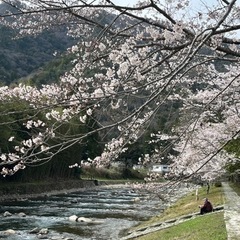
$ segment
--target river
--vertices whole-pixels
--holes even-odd
[[[116,187],[112,188],[108,187],[101,187],[93,189],[89,189],[82,191],[38,198],[30,199],[23,199],[19,201],[1,203],[0,235],[0,239],[15,240],[27,240],[48,239],[61,240],[59,239],[90,240],[116,240],[120,238],[127,229],[143,221],[160,212],[161,202],[158,198],[153,198],[147,192],[134,190],[128,187]],[[70,221],[69,217],[73,215],[80,217],[84,217],[90,222],[78,222]],[[48,234],[31,233],[29,231],[36,229],[48,229]],[[15,230],[15,234],[6,234],[7,229]],[[13,215],[3,217],[2,215],[7,212]]]

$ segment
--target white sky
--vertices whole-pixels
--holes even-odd
[[[221,2],[221,0],[189,0],[190,4],[190,8],[189,6],[190,11],[201,11],[201,6],[205,5],[206,6],[211,6],[219,2]],[[138,2],[140,0],[112,0],[112,2],[118,5],[127,6],[131,6]],[[161,3],[165,1],[173,2],[177,2],[177,1],[181,2],[181,0],[159,0]],[[90,0],[91,3],[94,0]],[[0,4],[2,1],[0,0]],[[26,2],[28,2],[27,0]]]
[[[127,5],[131,6],[137,2],[139,0],[112,0],[113,3],[120,5]],[[202,3],[209,5],[210,4],[215,3],[218,1],[216,0],[190,0],[190,4],[193,5],[195,5],[196,6],[201,4]],[[0,4],[2,1],[0,0]]]
[[[206,7],[209,8],[210,8],[214,5],[218,5],[221,0],[189,0],[189,4],[188,9],[189,10],[185,11],[185,17],[190,18],[191,18],[192,15],[194,15],[199,12],[206,12]],[[121,6],[132,6],[141,0],[110,0],[115,4]],[[170,2],[177,3],[177,2],[181,3],[181,0],[158,0],[159,3],[164,4],[164,2]],[[146,12],[146,15],[148,15],[148,12]]]
[[[208,5],[209,6],[213,5],[213,4],[218,2],[218,0],[189,0],[191,7],[199,7],[204,4],[204,5]],[[112,0],[112,2],[118,5],[124,5],[131,6],[140,0]],[[178,0],[174,0],[176,1]]]

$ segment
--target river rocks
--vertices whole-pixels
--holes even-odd
[[[14,215],[8,211],[5,211],[3,214],[4,217],[9,217]],[[26,214],[23,212],[21,212],[17,214],[17,216],[22,217],[26,217]]]
[[[92,219],[83,217],[79,217],[75,215],[73,215],[69,217],[69,220],[73,222],[81,222],[88,223],[92,222]]]
[[[3,214],[4,218],[5,217],[13,216],[11,215],[13,214],[8,211],[5,211]]]
[[[31,234],[35,234],[37,239],[41,239],[54,240],[75,240],[75,239],[62,235],[63,234],[57,235],[56,233],[50,232],[48,228],[43,228],[41,229],[37,227],[35,228],[34,228],[27,233]]]
[[[56,236],[54,236],[49,239],[54,240],[75,240],[72,238],[68,238],[67,236],[67,238]]]
[[[49,232],[48,228],[44,228],[40,229],[36,227],[27,233],[31,234],[35,234],[36,237],[33,239],[39,239],[56,240],[75,240],[75,238],[68,237],[61,234],[51,233]],[[13,239],[26,239],[26,236],[23,237],[20,232],[18,232],[12,229],[8,229],[4,231],[0,231],[0,239],[10,238]]]
[[[16,234],[15,230],[11,229],[9,229],[2,232],[4,235],[12,235]]]
[[[77,220],[77,222],[83,222],[88,223],[92,222],[92,219],[87,218],[83,217],[79,217]]]
[[[44,228],[40,229],[37,227],[29,231],[29,234],[37,234],[38,236],[43,235],[47,235],[49,232],[48,228]]]
[[[15,235],[16,233],[16,231],[12,229],[8,229],[4,231],[0,231],[0,236],[1,240],[2,238],[6,238],[8,236]]]
[[[49,230],[46,228],[41,229],[38,233],[38,234],[45,235],[49,233]]]
[[[30,234],[36,234],[41,230],[37,227],[29,231]]]
[[[18,216],[21,217],[26,217],[26,214],[24,212],[20,212],[19,214],[18,212]]]
[[[77,203],[79,202],[75,199],[74,199],[69,202],[73,203]]]
[[[149,198],[149,193],[141,190],[137,191],[130,191],[128,186],[118,189],[119,186],[114,189],[105,186],[97,189],[88,189],[71,193],[67,195],[63,193],[55,196],[49,196],[46,200],[42,197],[38,199],[34,199],[24,202],[17,202],[13,204],[3,203],[1,215],[4,222],[5,230],[14,226],[14,230],[18,232],[10,238],[23,239],[29,239],[66,240],[71,238],[75,240],[80,239],[118,239],[118,235],[124,230],[136,223],[136,219],[143,220],[156,213],[152,210],[160,201],[154,195],[153,199]],[[7,210],[14,215],[5,219],[2,214]],[[48,228],[49,233],[43,234],[38,233],[44,228]],[[27,214],[25,218],[20,217],[18,214],[23,211]],[[145,200],[146,195],[150,201]],[[134,204],[133,199],[138,202]],[[78,202],[75,204],[71,203]]]
[[[78,216],[74,215],[73,215],[69,217],[69,221],[76,222],[77,222]]]
[[[94,220],[89,218],[83,217],[79,217],[75,215],[73,215],[69,217],[69,221],[82,223],[95,224],[101,224],[105,222],[101,220]]]
[[[140,198],[138,197],[137,197],[133,199],[134,204],[135,203],[140,202]]]

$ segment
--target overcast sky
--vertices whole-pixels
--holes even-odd
[[[196,6],[201,5],[199,4],[203,3],[207,5],[214,3],[215,3],[219,0],[190,0],[190,3],[193,7],[193,5]],[[137,2],[139,0],[112,0],[113,3],[120,5],[127,5],[131,6]],[[2,1],[0,0],[0,4]],[[174,0],[176,1],[178,0]]]
[[[221,0],[189,0],[190,4],[190,9],[196,11],[201,11],[201,6],[205,5],[206,6],[211,6],[215,3],[219,2]],[[118,5],[127,6],[131,6],[135,4],[135,3],[139,1],[140,0],[112,0],[112,2]],[[174,1],[180,1],[181,3],[181,0],[171,0]],[[163,2],[164,2],[164,0],[160,0],[158,1]],[[166,1],[171,1],[169,0],[165,0]],[[0,0],[0,4],[2,1]],[[93,1],[91,0],[90,0],[91,2]]]
[[[217,5],[218,4],[220,0],[189,0],[189,5],[186,17],[191,18],[193,12],[194,15],[199,12],[206,12],[206,6],[211,8],[213,5]],[[124,6],[131,6],[137,3],[140,0],[110,0],[117,5]],[[170,1],[177,2],[177,1],[181,3],[181,0],[159,0],[159,2],[163,3],[164,1],[166,2]]]
[[[213,4],[218,2],[218,0],[190,0],[190,3],[191,7],[200,7],[202,5],[207,5],[209,6]],[[137,2],[139,0],[112,0],[113,3],[120,5],[127,5],[131,6]],[[178,0],[174,0],[176,1]]]

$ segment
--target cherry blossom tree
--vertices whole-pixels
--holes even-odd
[[[151,135],[153,139],[148,143],[156,147],[153,155],[142,155],[140,161],[141,165],[150,162],[160,162],[167,148],[159,148],[158,141],[166,141],[178,154],[168,156],[173,176],[191,177],[199,173],[203,179],[213,179],[223,172],[225,163],[240,160],[225,151],[226,144],[239,137],[240,125],[240,100],[239,31],[240,27],[239,18],[240,2],[236,0],[219,0],[212,4],[193,5],[195,1],[188,0],[174,1],[142,0],[131,6],[116,5],[109,0],[102,1],[46,0],[18,1],[3,0],[2,2],[12,7],[0,15],[3,24],[19,31],[18,37],[38,34],[45,30],[65,25],[68,29],[68,34],[80,39],[77,44],[68,49],[68,53],[75,56],[73,68],[62,76],[57,84],[45,85],[40,88],[21,84],[16,87],[4,86],[0,88],[0,98],[1,102],[22,101],[27,103],[33,114],[21,119],[22,124],[32,133],[24,141],[16,142],[12,151],[2,153],[0,159],[1,173],[5,175],[12,174],[28,165],[48,160],[73,144],[79,143],[92,134],[99,132],[107,140],[104,151],[93,159],[88,159],[89,163],[96,166],[107,165],[118,158],[120,154],[127,150],[127,146],[137,141],[161,113],[161,106],[167,102],[172,103],[179,102],[180,119],[170,128],[154,130]],[[86,126],[89,119],[93,119],[99,126],[82,134],[71,134],[59,135],[58,130],[59,126],[77,117],[79,125]],[[62,140],[56,144],[48,144],[54,137]],[[8,141],[14,141],[13,135]],[[39,112],[45,116],[38,117]]]

